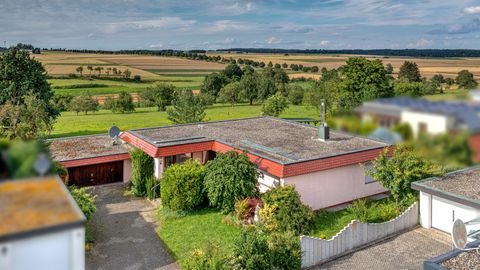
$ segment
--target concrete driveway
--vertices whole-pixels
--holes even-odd
[[[172,258],[163,244],[158,237],[155,231],[155,206],[147,200],[130,196],[124,196],[124,186],[121,182],[120,184],[114,184],[92,187],[93,193],[97,195],[96,201],[97,211],[91,221],[93,230],[94,241],[93,248],[86,253],[86,269],[160,269],[164,270],[178,269]]]
[[[423,262],[425,259],[437,256],[451,250],[451,241],[448,235],[431,229],[417,228],[364,249],[340,258],[323,265],[312,268],[316,270],[323,269],[339,270],[356,269],[380,270],[389,269],[423,269]]]

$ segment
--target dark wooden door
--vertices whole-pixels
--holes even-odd
[[[123,161],[115,161],[117,162],[103,163],[99,164],[68,168],[68,181],[70,185],[83,186],[88,186],[104,184],[116,182],[121,182],[123,179]]]

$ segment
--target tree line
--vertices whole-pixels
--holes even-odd
[[[104,70],[105,74],[104,78],[116,79],[120,78],[121,79],[137,81],[141,81],[141,75],[134,75],[132,79],[132,72],[128,68],[122,71],[122,70],[116,67],[108,67],[106,68],[102,66],[95,66],[89,65],[84,68],[84,66],[78,66],[75,70],[77,74],[70,74],[70,77],[90,77],[101,78]],[[89,74],[83,74],[88,70]]]
[[[372,49],[368,50],[358,49],[341,49],[337,50],[327,49],[286,49],[264,48],[230,48],[228,49],[218,49],[217,52],[229,52],[252,53],[264,53],[287,54],[343,54],[360,55],[391,56],[414,57],[432,57],[436,58],[453,57],[480,57],[480,50],[472,49]]]

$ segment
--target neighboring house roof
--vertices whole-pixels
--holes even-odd
[[[406,97],[397,97],[393,98],[386,98],[364,103],[364,104],[355,110],[362,113],[373,113],[392,116],[400,116],[402,110],[409,110],[428,113],[447,115],[453,117],[472,131],[480,131],[480,104],[461,102],[431,101],[424,99],[418,99]]]
[[[49,146],[50,151],[54,160],[62,163],[68,167],[93,164],[98,163],[102,160],[105,162],[128,159],[128,153],[131,148],[129,145],[123,143],[119,144],[114,144],[111,138],[106,135],[94,135],[92,136],[83,136],[55,139],[49,141],[50,145]]]
[[[69,192],[59,178],[51,176],[40,179],[12,180],[0,183],[0,242],[7,241],[47,232],[84,226],[85,217],[74,201]]]
[[[441,197],[476,208],[480,208],[480,166],[477,166],[449,173],[443,177],[435,177],[412,183],[412,188],[421,191]]]
[[[315,159],[378,148],[383,148],[389,144],[371,139],[339,132],[330,131],[330,139],[326,141],[318,140],[318,128],[287,120],[270,117],[251,118],[181,125],[165,126],[163,127],[131,130],[127,132],[159,148],[169,146],[182,144],[217,141],[239,150],[245,150],[281,164],[295,163]]]

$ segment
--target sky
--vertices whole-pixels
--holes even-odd
[[[183,0],[0,0],[0,46],[9,46],[21,42],[44,48],[101,49],[109,50],[130,49],[182,49],[261,48],[310,49],[394,49],[415,48],[480,49],[480,0],[327,0],[311,1],[289,0],[254,1],[236,0],[197,0],[193,1]]]

